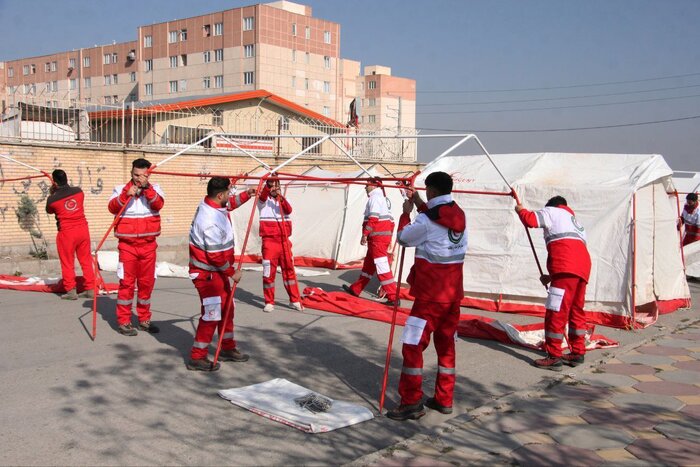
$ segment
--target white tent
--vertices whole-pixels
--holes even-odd
[[[685,195],[692,192],[696,192],[700,190],[700,172],[678,171],[674,171],[673,176],[673,183],[681,198],[681,205],[685,199]]]
[[[282,188],[293,209],[291,216],[293,229],[291,240],[296,265],[335,268],[353,267],[362,261],[367,247],[360,245],[361,229],[367,197],[364,185],[325,181],[299,180],[282,183]],[[251,210],[250,202],[232,212],[236,238],[236,255],[240,253]],[[358,178],[365,179],[369,176],[361,170],[339,173],[316,167],[304,172],[303,176],[327,179],[342,178]],[[250,259],[256,261],[260,259],[261,241],[258,232],[258,214],[256,209],[246,252]],[[393,215],[397,223],[401,212],[403,199],[398,189],[386,189],[386,194],[390,202]],[[249,180],[238,185],[239,190],[258,185],[258,180]],[[383,176],[380,172],[371,167],[367,170],[373,176]],[[267,171],[261,170],[250,175],[263,176]]]
[[[661,155],[583,154],[540,153],[528,154],[493,155],[492,159],[528,209],[540,209],[551,196],[563,195],[586,229],[593,265],[586,296],[586,308],[590,322],[620,327],[649,324],[659,314],[690,305],[690,297],[681,257],[679,235],[676,229],[677,205],[671,178],[672,172]],[[501,194],[455,194],[455,199],[467,214],[469,249],[464,268],[464,288],[468,305],[486,309],[519,312],[542,311],[546,292],[538,280],[539,274],[524,228],[514,210],[515,202],[508,194],[510,190],[486,156],[446,156],[429,163],[416,181],[416,186],[424,186],[425,176],[436,171],[450,172],[455,182],[454,189]],[[532,229],[531,233],[540,262],[544,269],[547,255],[541,231]],[[404,279],[413,261],[413,249],[407,249]]]

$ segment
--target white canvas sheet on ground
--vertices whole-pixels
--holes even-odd
[[[327,412],[315,414],[308,410],[299,407],[293,399],[305,396],[313,391],[282,378],[278,378],[269,381],[244,387],[218,391],[221,397],[256,414],[298,429],[308,433],[318,433],[327,432],[362,422],[374,418],[373,413],[368,409],[360,405],[334,400],[331,409]]]
[[[550,197],[563,195],[586,230],[593,264],[586,295],[586,309],[618,317],[631,317],[633,218],[633,198],[636,193],[636,291],[635,302],[637,306],[660,300],[686,299],[690,296],[683,269],[676,226],[677,214],[676,197],[666,193],[674,191],[671,179],[672,171],[661,155],[536,153],[492,155],[494,162],[518,194],[525,207],[532,210],[541,209]],[[469,249],[464,265],[464,290],[469,296],[497,299],[501,293],[504,301],[543,304],[547,293],[538,280],[539,275],[523,226],[514,211],[515,201],[509,196],[455,194],[455,200],[466,211]],[[453,175],[455,189],[497,192],[510,191],[486,156],[445,156],[428,164],[415,182],[417,186],[425,186],[425,177],[432,172],[443,171]],[[541,230],[532,229],[531,233],[539,259],[544,268],[547,254]],[[406,251],[404,282],[413,262],[414,248]]]

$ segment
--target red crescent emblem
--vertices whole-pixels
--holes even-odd
[[[78,205],[77,201],[73,199],[70,199],[65,202],[64,206],[67,210],[71,211],[75,211],[78,207]]]

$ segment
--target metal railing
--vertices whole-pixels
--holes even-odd
[[[117,104],[99,104],[71,99],[61,99],[8,93],[0,119],[0,141],[40,141],[55,144],[105,146],[173,150],[188,146],[210,134],[219,133],[228,135],[226,139],[210,138],[198,149],[208,152],[239,154],[251,154],[287,158],[310,147],[308,155],[326,159],[342,158],[345,152],[367,161],[415,162],[417,157],[416,130],[411,128],[375,129],[347,127],[327,118],[316,119],[258,105],[242,107],[240,103],[217,106],[191,107],[176,103],[124,102]],[[342,148],[329,142],[316,143],[327,135],[355,135],[359,138],[343,138]],[[287,138],[288,135],[308,135],[300,138]]]

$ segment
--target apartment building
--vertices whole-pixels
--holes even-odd
[[[340,54],[341,27],[337,23],[313,17],[311,7],[283,0],[271,3],[254,5],[139,27],[136,41],[84,48],[43,56],[7,61],[1,69],[0,89],[4,81],[6,102],[39,98],[56,107],[76,102],[106,105],[121,105],[132,101],[157,102],[243,92],[264,89],[320,114],[344,123],[349,120],[349,104],[355,98],[361,124],[370,128],[415,128],[415,80],[392,76],[390,67],[377,66],[367,67],[362,75],[360,62],[342,58]]]

